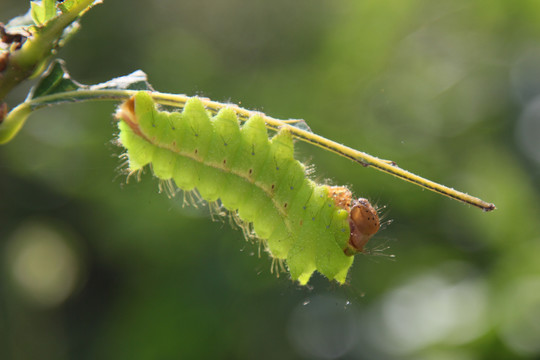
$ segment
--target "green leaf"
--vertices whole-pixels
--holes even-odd
[[[45,21],[47,21],[55,17],[57,12],[56,4],[56,0],[44,0],[43,4],[45,16]]]
[[[31,2],[31,14],[35,24],[39,26],[43,25],[55,17],[57,12],[56,9],[56,0],[45,0],[39,2],[35,1]]]
[[[68,12],[81,1],[79,0],[67,0],[59,4],[59,7],[63,13]]]
[[[84,86],[72,80],[65,68],[64,62],[61,60],[55,60],[50,66],[49,68],[35,87],[31,91],[28,99],[35,99],[47,95],[76,90]]]
[[[28,101],[32,100],[32,103],[42,105],[39,99],[46,96],[51,100],[45,100],[49,104],[55,104],[61,102],[72,101],[77,101],[74,99],[66,99],[64,98],[60,101],[60,97],[54,97],[51,95],[60,95],[63,93],[83,90],[87,91],[98,90],[153,90],[147,80],[146,74],[142,71],[138,70],[128,75],[115,78],[106,82],[89,86],[81,84],[72,79],[65,67],[65,63],[61,59],[56,59],[49,67],[43,75],[38,83],[33,87],[27,100]],[[79,100],[86,100],[85,98]]]
[[[39,25],[43,24],[44,20],[44,10],[42,6],[38,3],[34,2],[31,2],[31,11],[30,9],[31,15],[33,20],[36,25]]]

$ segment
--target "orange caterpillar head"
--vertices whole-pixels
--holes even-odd
[[[364,252],[364,247],[375,233],[377,233],[380,228],[380,220],[377,211],[366,198],[360,198],[357,200],[353,200],[351,209],[349,213],[350,236],[349,240],[348,247],[345,251],[346,254],[351,255],[357,252]]]
[[[333,198],[336,205],[349,213],[350,236],[347,248],[343,249],[346,255],[353,255],[358,252],[364,252],[364,248],[370,239],[380,228],[380,220],[376,209],[375,209],[366,198],[352,199],[352,193],[347,187],[341,186],[328,186],[329,195]]]

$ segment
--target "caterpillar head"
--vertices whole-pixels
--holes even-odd
[[[364,248],[370,239],[380,228],[380,220],[376,209],[370,203],[366,198],[353,199],[351,191],[347,187],[341,186],[327,186],[329,196],[333,198],[336,205],[349,213],[350,236],[347,248],[344,249],[345,254],[351,256],[359,252],[364,252]]]
[[[366,198],[360,198],[352,201],[352,205],[349,214],[350,235],[348,247],[345,251],[347,254],[351,253],[362,252],[364,251],[364,247],[370,239],[380,228],[380,220],[377,211]]]

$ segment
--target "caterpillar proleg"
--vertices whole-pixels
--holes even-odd
[[[292,278],[304,286],[316,270],[329,279],[344,283],[355,253],[362,252],[370,237],[378,231],[380,225],[377,212],[366,199],[355,200],[347,187],[321,185],[308,178],[304,165],[294,158],[293,138],[285,126],[270,139],[262,117],[255,114],[241,125],[233,108],[223,108],[213,116],[196,96],[187,101],[182,112],[159,111],[148,92],[140,91],[120,106],[116,114],[120,131],[118,140],[127,151],[130,172],[138,172],[145,166],[151,164],[154,175],[161,180],[171,180],[183,191],[197,190],[202,198],[209,202],[218,201],[246,225],[251,224],[256,237],[261,240],[271,257],[286,264]]]

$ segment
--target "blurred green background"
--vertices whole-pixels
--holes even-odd
[[[84,16],[81,32],[60,52],[74,78],[89,85],[143,68],[156,90],[205,96],[265,112],[277,118],[304,118],[316,133],[379,157],[393,160],[406,169],[495,203],[497,211],[485,213],[304,144],[298,144],[297,157],[316,166],[316,179],[350,185],[357,194],[387,207],[383,213],[394,222],[372,239],[372,247],[397,256],[357,256],[347,285],[340,287],[316,275],[305,289],[270,273],[271,261],[225,222],[211,222],[207,209],[183,207],[181,198],[169,199],[158,191],[158,184],[147,172],[140,183],[127,181],[118,169],[122,151],[112,143],[116,132],[112,103],[75,104],[42,110],[32,116],[20,135],[0,150],[0,359],[190,359],[199,358],[268,359],[527,359],[540,358],[540,210],[539,205],[540,139],[540,3],[536,0],[373,0],[339,1],[311,0],[147,1],[107,0]],[[28,10],[27,1],[3,0],[0,5],[0,20],[5,21]],[[23,100],[29,87],[21,86],[8,98],[11,106]]]

